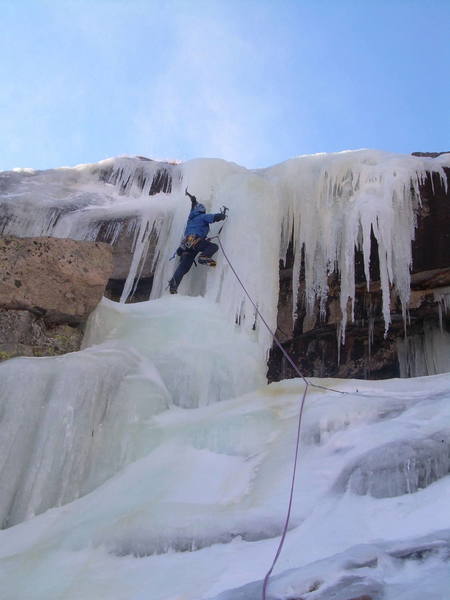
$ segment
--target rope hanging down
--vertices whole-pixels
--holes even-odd
[[[221,228],[218,235],[213,237],[217,238],[220,248],[229,266],[246,295],[253,306],[256,312],[286,359],[298,375],[304,381],[305,386],[300,404],[297,429],[297,435],[289,499],[288,507],[280,541],[275,556],[271,565],[264,578],[262,593],[262,600],[266,600],[266,593],[269,579],[282,550],[288,529],[293,501],[297,467],[300,445],[301,427],[304,407],[308,389],[310,386],[327,390],[342,394],[348,394],[348,392],[341,391],[316,384],[310,383],[301,372],[281,343],[264,318],[259,309],[247,290],[227,255],[222,244],[220,237]]]
[[[221,250],[227,262],[240,285],[263,323],[271,335],[274,341],[277,345],[286,359],[298,375],[304,382],[306,386],[310,386],[345,395],[350,393],[343,391],[313,383],[307,380],[305,376],[301,372],[289,354],[285,349],[277,337],[275,333],[268,324],[261,313],[257,305],[252,298],[249,293],[232,264],[228,256],[225,251],[220,237],[220,233],[223,227],[222,225],[218,235],[209,239],[217,239]]]

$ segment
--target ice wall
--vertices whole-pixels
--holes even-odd
[[[0,533],[0,588],[10,600],[36,599],[55,600],[133,598],[204,600],[261,578],[271,562],[286,509],[302,381],[296,380],[265,386],[265,353],[272,342],[221,256],[216,270],[193,268],[176,297],[165,297],[165,285],[175,265],[168,259],[177,246],[190,205],[183,193],[186,185],[213,211],[225,203],[231,210],[221,236],[227,252],[271,326],[275,326],[278,288],[278,258],[283,258],[293,231],[295,248],[296,279],[304,252],[308,305],[326,301],[327,274],[336,268],[341,272],[343,313],[354,293],[353,254],[356,246],[363,248],[367,272],[370,228],[379,239],[385,312],[390,284],[396,284],[405,301],[419,180],[430,169],[440,171],[442,162],[365,151],[297,158],[266,170],[250,171],[225,161],[200,159],[181,165],[164,165],[127,157],[100,164],[40,173],[7,173],[0,176],[5,202],[2,222],[5,233],[94,237],[107,220],[113,238],[123,222],[133,220],[136,250],[126,290],[130,289],[153,231],[158,238],[152,301],[133,305],[103,301],[90,319],[82,352],[56,358],[14,359],[0,364],[1,469],[0,518],[5,526],[29,519]],[[448,529],[449,451],[449,376],[420,380],[372,382],[333,382],[345,395],[317,388],[311,389],[305,411],[301,464],[289,532],[278,569],[285,571],[323,560],[326,578],[332,554],[345,552],[345,560],[354,558],[356,544],[431,534],[431,544],[440,543],[439,530]],[[287,580],[288,594],[347,592],[340,577],[356,570],[338,563],[335,582]],[[381,594],[383,577],[389,577],[381,561],[374,585],[352,586],[351,592]],[[447,581],[439,571],[438,593],[448,589]],[[404,580],[401,567],[390,570],[391,578]],[[386,485],[387,470],[394,486]]]
[[[92,315],[82,351],[55,358],[19,358],[0,363],[0,521],[5,528],[54,506],[64,504],[94,489],[129,463],[147,454],[158,444],[159,438],[151,419],[157,414],[172,407],[192,408],[215,403],[241,394],[263,384],[265,377],[263,353],[258,345],[230,327],[216,306],[200,298],[179,298],[121,306],[105,299]]]
[[[29,359],[25,358],[13,359],[0,365],[0,404],[2,417],[0,444],[0,520],[4,528],[43,511],[52,506],[64,504],[89,490],[88,482],[97,483],[112,472],[104,464],[116,462],[116,456],[109,456],[111,440],[99,451],[99,438],[107,427],[111,414],[119,410],[128,411],[127,424],[133,421],[133,405],[139,400],[129,398],[125,392],[127,375],[136,370],[136,358],[133,354],[106,346],[93,352],[76,353],[56,358]],[[165,390],[155,385],[154,403],[166,401]],[[122,444],[128,443],[124,425]],[[119,457],[119,465],[124,457]]]
[[[2,230],[17,235],[52,235],[92,240],[104,224],[109,221],[111,241],[125,223],[134,230],[134,256],[122,299],[126,299],[140,270],[152,235],[158,239],[154,262],[155,273],[152,298],[163,296],[175,266],[169,259],[179,244],[190,205],[183,192],[186,186],[213,212],[225,205],[231,209],[221,237],[227,253],[270,325],[275,327],[278,292],[278,258],[284,259],[292,235],[294,244],[293,290],[295,311],[298,280],[303,256],[306,290],[306,309],[312,313],[317,301],[323,314],[328,292],[328,275],[336,271],[340,278],[340,337],[344,341],[346,322],[352,319],[355,291],[354,257],[356,248],[362,249],[366,279],[369,286],[370,237],[372,231],[378,243],[384,321],[388,329],[390,320],[390,291],[393,286],[399,295],[404,311],[409,298],[411,253],[417,209],[420,203],[419,186],[429,172],[437,172],[446,184],[443,166],[450,166],[450,154],[434,159],[367,150],[297,157],[270,168],[250,171],[233,163],[211,159],[197,159],[181,164],[169,164],[128,157],[112,159],[93,165],[39,172],[12,172],[0,174],[2,193]],[[271,338],[254,314],[255,310],[237,283],[223,257],[219,257],[217,270],[193,269],[183,282],[180,293],[205,296],[219,304],[227,317],[252,334],[266,350],[271,346]],[[212,235],[220,229],[219,224],[212,228]]]

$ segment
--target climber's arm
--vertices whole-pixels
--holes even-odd
[[[185,191],[185,195],[186,195],[190,198],[191,202],[191,210],[193,210],[198,202],[197,201],[196,197],[188,192],[187,187],[186,187]]]

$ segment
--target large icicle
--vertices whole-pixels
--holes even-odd
[[[265,175],[272,180],[277,188],[283,214],[291,216],[294,235],[294,311],[297,304],[297,286],[302,250],[304,250],[305,271],[306,307],[309,314],[313,312],[317,299],[323,315],[328,292],[328,276],[335,271],[340,275],[341,336],[345,340],[345,329],[348,318],[352,318],[355,293],[354,257],[356,247],[363,251],[366,280],[369,286],[370,235],[372,230],[378,244],[381,286],[383,297],[383,314],[387,331],[390,321],[390,287],[395,286],[404,310],[408,301],[410,288],[411,243],[414,238],[415,214],[420,199],[419,186],[429,171],[437,171],[446,182],[442,165],[450,162],[450,157],[435,164],[432,159],[398,155],[368,150],[298,157],[267,170]],[[284,226],[283,231],[289,235],[292,228]],[[288,247],[285,238],[282,245]]]

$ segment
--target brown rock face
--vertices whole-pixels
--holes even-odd
[[[85,320],[101,299],[112,270],[112,259],[111,248],[106,244],[55,238],[20,238],[6,237],[0,239],[0,308],[16,310],[26,310],[43,317],[47,323],[79,323]]]
[[[60,324],[56,325],[47,325],[43,319],[26,310],[14,310],[0,309],[0,361],[19,356],[53,356],[79,350],[81,344],[82,332],[80,327]]]

